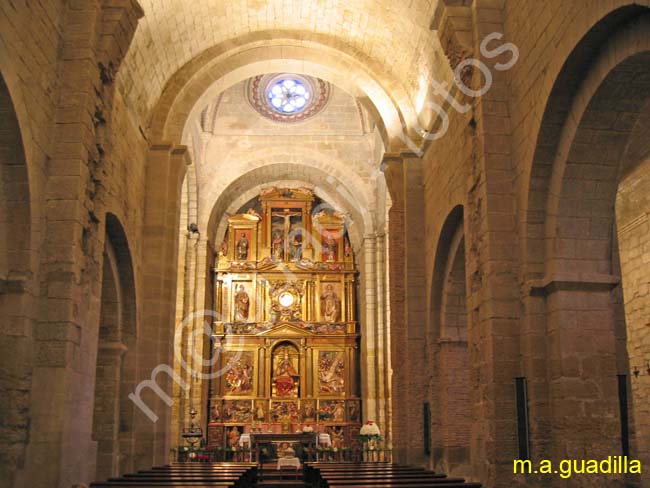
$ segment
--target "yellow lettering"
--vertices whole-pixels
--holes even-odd
[[[560,463],[560,474],[561,478],[566,479],[571,477],[571,461],[569,460],[562,460]]]

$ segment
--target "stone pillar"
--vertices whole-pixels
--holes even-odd
[[[122,359],[127,350],[126,346],[120,342],[108,342],[99,345],[95,394],[95,406],[93,422],[94,426],[94,438],[97,442],[97,472],[96,479],[103,480],[119,475],[120,459],[119,429],[120,423],[120,395]]]
[[[361,368],[362,398],[364,402],[364,420],[372,420],[379,421],[377,407],[378,396],[377,385],[377,357],[378,353],[376,343],[377,311],[375,271],[375,253],[376,241],[373,235],[365,235],[363,243],[363,284],[362,291],[363,295],[361,303],[365,305],[364,312],[363,329],[361,333]],[[380,425],[382,432],[385,426]]]
[[[389,326],[387,314],[386,291],[388,280],[386,269],[386,235],[381,233],[376,236],[376,298],[377,318],[376,322],[377,378],[377,419],[387,444],[392,444],[392,428],[390,414],[391,391],[390,387],[391,371]]]
[[[563,459],[602,459],[621,454],[620,419],[618,403],[614,304],[611,291],[617,284],[619,278],[605,275],[594,276],[588,282],[582,277],[565,276],[547,280],[534,291],[546,294],[547,320],[548,382],[551,415],[550,420],[551,442],[550,457],[556,464]],[[579,476],[572,480],[572,486],[580,487],[613,486],[622,479],[613,474],[601,475]],[[555,480],[555,486],[565,486],[565,481]]]
[[[389,213],[389,234],[391,254],[390,267],[391,352],[395,363],[401,365],[393,373],[393,439],[395,460],[403,463],[424,464],[422,412],[426,391],[426,371],[424,341],[426,313],[426,299],[424,265],[424,237],[422,231],[425,220],[422,161],[411,153],[398,156],[389,156],[384,159],[383,166],[393,205]]]
[[[175,305],[177,272],[178,230],[180,215],[181,187],[187,164],[186,147],[167,144],[156,144],[151,146],[148,157],[143,243],[142,322],[139,334],[139,349],[138,381],[154,380],[168,396],[172,393],[171,383],[172,379],[169,374],[162,372],[152,377],[155,368],[162,366],[173,372],[173,342],[175,330]],[[141,393],[142,402],[159,418],[154,422],[139,408],[136,413],[136,426],[135,469],[143,469],[168,462],[170,446],[171,408],[150,388],[144,388]]]

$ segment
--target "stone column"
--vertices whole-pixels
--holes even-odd
[[[186,147],[167,144],[155,144],[150,147],[147,168],[147,184],[145,200],[145,220],[143,242],[142,324],[139,333],[139,349],[138,381],[154,380],[167,395],[171,395],[171,376],[163,372],[152,377],[155,367],[164,366],[173,371],[173,341],[175,330],[175,305],[177,272],[178,228],[180,216],[181,187],[187,164]],[[136,414],[136,430],[135,463],[136,469],[144,469],[168,461],[170,449],[170,425],[171,409],[150,387],[141,391],[141,399],[158,418],[155,422],[140,409]]]
[[[389,212],[390,268],[391,353],[394,362],[401,365],[393,373],[392,389],[393,393],[393,440],[395,460],[403,463],[424,464],[422,413],[426,390],[426,371],[424,343],[424,335],[426,315],[426,301],[424,263],[424,237],[422,230],[425,223],[422,161],[413,154],[403,154],[399,156],[387,156],[382,164],[393,204]]]
[[[364,401],[364,420],[371,419],[379,422],[377,414],[377,401],[378,397],[377,386],[377,377],[378,373],[377,366],[376,329],[377,325],[376,320],[377,314],[375,270],[375,248],[376,244],[375,237],[371,235],[365,235],[363,243],[363,284],[361,288],[363,295],[361,303],[364,303],[364,320],[361,321],[363,328],[361,332],[361,369],[362,397]]]
[[[606,275],[593,276],[587,281],[584,276],[572,276],[566,275],[547,280],[534,290],[546,295],[547,320],[548,382],[551,415],[550,420],[551,443],[550,458],[556,463],[564,459],[602,459],[621,454],[620,419],[618,403],[615,328],[615,321],[612,290],[618,282],[618,277]],[[620,476],[609,474],[584,476],[572,480],[572,486],[583,487],[614,485],[622,480]],[[564,486],[565,482],[556,479],[554,486]]]
[[[108,342],[99,344],[95,394],[95,406],[93,422],[94,426],[94,437],[97,442],[97,479],[104,480],[110,477],[119,475],[120,459],[119,429],[120,423],[120,395],[122,359],[127,350],[126,346],[120,342]]]
[[[392,425],[390,414],[391,391],[390,386],[391,368],[389,326],[387,313],[386,288],[388,284],[388,279],[386,267],[386,236],[383,232],[376,235],[376,285],[377,333],[376,345],[377,355],[376,361],[377,367],[377,420],[387,444],[392,444]]]

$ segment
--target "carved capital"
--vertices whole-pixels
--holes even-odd
[[[441,45],[450,64],[451,69],[455,71],[457,66],[463,61],[473,56],[472,0],[440,0],[430,26],[431,30],[437,30]],[[466,86],[470,86],[473,73],[472,65],[468,65],[463,68],[459,74],[459,78]]]
[[[137,0],[104,0],[102,4],[102,33],[99,46],[102,71],[102,83],[108,84],[112,83],[115,75],[129,47],[135,33],[139,19],[143,17],[144,12]]]

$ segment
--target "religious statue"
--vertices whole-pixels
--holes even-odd
[[[231,448],[235,448],[239,446],[238,445],[240,437],[240,433],[236,426],[233,426],[231,430],[228,433],[228,439],[229,445]]]
[[[325,292],[321,296],[321,310],[323,317],[326,322],[336,322],[340,319],[341,303],[339,298],[334,289],[332,284],[327,284]]]
[[[253,388],[252,367],[248,361],[243,361],[240,359],[233,364],[231,364],[229,369],[225,376],[226,386],[230,394],[237,395],[244,395],[250,393]]]
[[[302,258],[302,238],[300,234],[295,234],[292,239],[290,244],[291,246],[291,261],[300,261]]]
[[[337,394],[345,392],[345,383],[343,375],[344,371],[344,361],[342,352],[321,352],[318,366],[319,392],[325,394]]]
[[[248,258],[249,246],[249,242],[247,238],[245,233],[242,233],[240,238],[237,242],[236,247],[236,258],[239,260],[247,260]]]
[[[227,256],[228,252],[228,241],[225,237],[220,246],[220,250],[219,252],[221,256]]]
[[[257,403],[257,407],[255,411],[255,419],[256,421],[261,422],[265,421],[266,417],[266,416],[263,405],[261,403]]]
[[[303,419],[306,420],[314,420],[316,416],[316,412],[315,410],[314,403],[310,401],[311,402],[306,402],[304,403],[303,414]]]
[[[332,416],[334,421],[339,421],[343,422],[345,419],[345,412],[343,402],[338,402],[335,407],[333,411]]]
[[[218,403],[217,403],[212,406],[211,411],[211,420],[214,422],[219,422],[221,419],[221,411]]]
[[[272,246],[271,253],[273,258],[277,260],[282,260],[284,256],[284,244],[282,236],[279,232],[274,234],[274,237],[272,242]]]
[[[250,299],[245,289],[244,285],[240,285],[236,294],[235,295],[235,322],[247,322],[249,315],[250,303]]]
[[[326,236],[325,241],[323,244],[323,256],[325,260],[330,261],[336,261],[338,256],[338,244],[331,233],[327,233]]]
[[[277,397],[290,396],[294,395],[295,381],[294,377],[296,377],[297,373],[291,361],[288,351],[285,350],[282,358],[276,367],[275,376],[273,380],[276,388],[276,393]]]
[[[331,440],[331,444],[332,448],[340,449],[344,447],[344,431],[342,427],[337,427],[333,426],[328,428]]]
[[[358,422],[360,417],[359,406],[357,402],[354,401],[349,403],[348,415],[350,423],[351,422]]]

